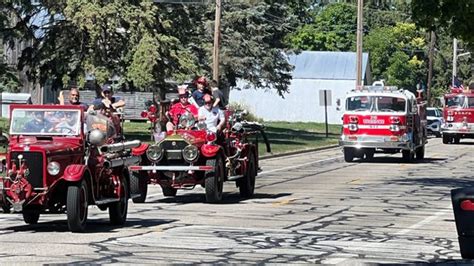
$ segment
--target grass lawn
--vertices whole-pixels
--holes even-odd
[[[294,123],[284,122],[265,122],[266,133],[271,145],[272,154],[315,148],[329,145],[336,144],[340,135],[341,125],[329,125],[328,133],[328,138],[326,138],[326,131],[324,123],[302,123],[298,122]],[[131,122],[129,123],[125,123],[125,130],[127,139],[139,139],[143,141],[150,141],[150,124],[143,122]],[[260,155],[268,154],[262,138],[259,136],[259,151]]]

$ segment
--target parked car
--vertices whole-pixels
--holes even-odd
[[[140,145],[140,140],[124,142],[116,133],[120,131],[110,122],[111,118],[101,113],[85,114],[80,106],[23,105],[16,105],[11,107],[10,140],[6,158],[6,175],[0,179],[1,206],[8,211],[12,207],[15,212],[21,212],[24,220],[28,225],[37,223],[41,213],[59,213],[66,212],[69,229],[74,232],[82,232],[86,228],[88,205],[95,205],[102,210],[108,210],[111,224],[122,225],[126,221],[129,192],[129,174],[127,166],[138,162],[140,157],[131,155],[131,149]]]
[[[442,112],[439,108],[433,107],[428,107],[427,110],[427,131],[429,135],[433,135],[437,137],[437,138],[441,137],[441,126],[443,122],[443,116]]]

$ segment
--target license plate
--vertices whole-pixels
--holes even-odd
[[[182,155],[181,151],[168,151],[167,154],[167,158],[170,160],[178,160],[182,159]]]

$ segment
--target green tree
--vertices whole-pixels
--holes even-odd
[[[470,47],[474,47],[474,36],[471,31],[474,27],[474,2],[471,0],[412,0],[412,6],[413,20],[419,25],[430,30],[440,28],[438,27],[446,28],[450,35],[464,40]]]
[[[396,85],[408,88],[414,88],[418,81],[423,80],[426,75],[426,57],[425,53],[426,49],[426,40],[423,33],[412,23],[398,23],[394,26],[383,27],[372,30],[364,40],[364,47],[369,52],[371,59],[372,72],[375,79],[386,79],[390,85]]]

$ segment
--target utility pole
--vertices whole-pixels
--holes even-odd
[[[215,22],[214,38],[213,57],[213,79],[217,81],[219,81],[219,53],[220,35],[220,31],[221,11],[221,0],[216,0]]]
[[[428,73],[427,90],[426,94],[427,96],[427,100],[428,104],[430,103],[431,93],[432,80],[433,64],[433,57],[434,51],[435,39],[436,37],[434,32],[432,31],[430,31],[430,38],[429,57],[429,68]]]
[[[457,50],[458,42],[457,38],[454,38],[453,41],[453,62],[452,79],[452,87],[456,86],[455,85],[455,78],[457,75]]]
[[[357,41],[356,39],[357,45],[357,70],[356,87],[362,85],[362,67],[363,63],[362,48],[363,26],[363,0],[358,0],[357,11]]]

